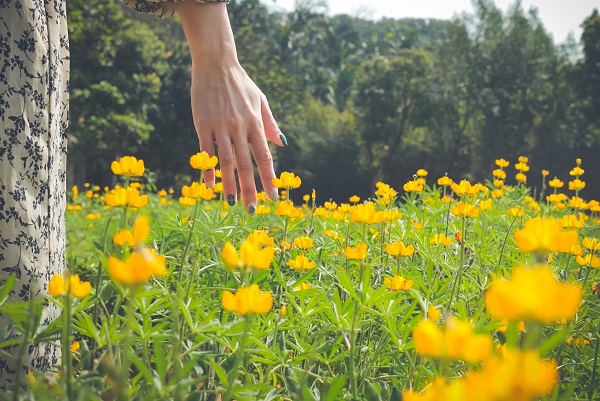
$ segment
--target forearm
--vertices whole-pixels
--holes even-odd
[[[217,65],[237,63],[237,53],[233,34],[229,20],[225,3],[199,3],[194,1],[175,2],[176,10],[180,16],[182,25],[187,39],[191,54],[193,68],[203,68],[208,64]]]

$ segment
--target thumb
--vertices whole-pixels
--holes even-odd
[[[265,134],[267,139],[272,142],[280,146],[287,146],[287,140],[284,134],[280,130],[276,121],[270,109],[266,96],[263,94],[261,97],[261,112]]]

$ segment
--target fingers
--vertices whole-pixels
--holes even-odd
[[[257,198],[256,187],[254,177],[254,166],[246,138],[244,135],[244,139],[240,138],[234,142],[235,162],[239,180],[241,192],[241,196],[246,210],[249,214],[253,214],[256,210]]]
[[[228,135],[217,135],[216,138],[218,149],[219,164],[221,171],[221,177],[223,184],[223,189],[225,198],[229,205],[231,206],[235,205],[237,197],[237,188],[235,176],[235,157],[234,150],[231,139]]]
[[[257,134],[250,136],[249,140],[252,151],[258,170],[264,190],[272,200],[278,199],[278,193],[277,188],[274,187],[272,182],[275,175],[272,156],[269,148],[264,136],[260,134]],[[257,132],[260,132],[261,127],[257,127]]]
[[[264,94],[261,94],[261,114],[266,138],[279,146],[287,146],[287,140],[285,136],[281,131],[278,126],[276,121],[270,109],[267,98]]]

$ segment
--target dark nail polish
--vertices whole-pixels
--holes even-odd
[[[254,204],[250,204],[247,209],[249,214],[252,215],[254,215],[256,211],[256,206]]]
[[[282,143],[286,146],[288,146],[288,142],[287,139],[283,133],[281,133],[280,132],[279,137]]]
[[[233,194],[229,194],[227,197],[228,204],[231,206],[234,206],[235,204],[235,196]]]

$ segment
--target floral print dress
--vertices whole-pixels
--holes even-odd
[[[45,299],[49,279],[56,274],[62,274],[65,267],[65,241],[66,165],[68,114],[69,49],[65,0],[0,0],[0,286],[12,275],[16,275],[17,282],[11,293],[12,300]],[[57,344],[46,343],[29,346],[27,358],[20,364],[16,360],[17,349],[7,350],[13,358],[0,357],[0,390],[9,389],[19,369],[47,372],[60,362],[60,351]],[[162,17],[173,15],[173,1],[149,0],[124,0],[128,6],[139,11],[150,12]],[[58,317],[61,311],[45,300],[40,330]],[[0,314],[0,338],[14,336],[8,317]],[[223,0],[196,0],[202,2]]]

